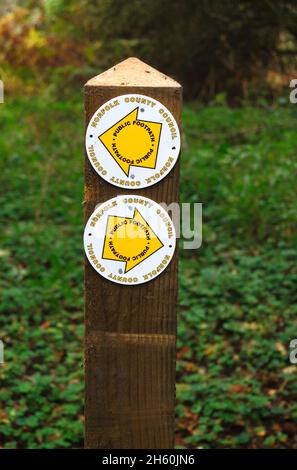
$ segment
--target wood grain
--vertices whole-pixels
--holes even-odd
[[[86,260],[85,269],[85,448],[121,449],[153,448],[172,448],[174,443],[175,374],[176,349],[176,313],[178,274],[178,251],[166,270],[154,280],[138,286],[124,286],[110,282],[99,275]],[[182,92],[181,85],[133,57],[119,64],[103,74],[90,80],[85,86],[86,127],[94,113],[103,103],[116,96],[129,93],[145,94],[163,103],[172,113],[180,126],[181,120]],[[94,171],[85,154],[85,197],[84,216],[86,222],[97,204],[120,194],[134,193],[168,204],[179,201],[179,161],[162,182],[142,190],[121,189],[108,184]]]

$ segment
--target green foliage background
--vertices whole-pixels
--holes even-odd
[[[193,103],[184,107],[181,193],[183,202],[204,202],[203,246],[198,250],[181,250],[178,337],[176,446],[181,447],[297,447],[296,366],[289,365],[288,342],[296,336],[296,265],[296,150],[296,108],[281,101],[275,106],[229,108],[218,98],[216,103],[205,108]],[[75,95],[68,101],[41,94],[39,98],[9,98],[0,106],[1,130],[0,148],[1,222],[1,268],[0,337],[5,342],[5,364],[0,366],[0,446],[6,448],[34,448],[79,447],[83,445],[83,257],[82,238],[83,158],[83,120],[82,95]]]
[[[297,5],[295,0],[228,0],[224,2],[220,0],[153,0],[145,3],[141,0],[19,0],[2,0],[0,7],[0,39],[2,46],[0,53],[0,77],[5,79],[11,90],[33,93],[37,87],[52,86],[62,94],[72,89],[73,84],[80,85],[89,77],[112,66],[127,57],[135,55],[144,61],[182,82],[184,89],[184,96],[188,99],[198,99],[207,102],[219,93],[226,93],[229,102],[239,104],[242,98],[257,99],[261,93],[273,100],[281,87],[287,87],[296,70],[297,44]]]

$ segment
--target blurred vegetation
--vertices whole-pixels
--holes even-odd
[[[3,14],[0,22],[1,58],[1,76],[9,90],[33,92],[39,87],[49,85],[62,94],[70,92],[72,83],[81,84],[89,77],[129,56],[134,55],[181,81],[184,87],[186,97],[208,101],[223,91],[231,103],[238,104],[241,98],[255,98],[260,92],[270,99],[275,99],[282,87],[287,86],[296,71],[297,45],[297,5],[295,0],[264,0],[260,2],[249,0],[208,1],[202,0],[155,0],[145,3],[140,0],[28,0],[12,2],[3,0],[1,8]]]
[[[297,447],[297,395],[296,368],[288,361],[288,343],[296,334],[296,257],[296,150],[296,107],[288,103],[289,78],[296,78],[296,45],[297,5],[293,0],[234,1],[154,0],[150,2],[114,0],[34,0],[12,1],[2,0],[0,7],[0,78],[5,82],[5,103],[0,106],[0,170],[1,260],[0,337],[5,343],[5,364],[0,367],[0,448],[32,448],[81,447],[83,443],[83,290],[82,204],[83,194],[83,111],[81,86],[87,79],[128,56],[135,55],[182,82],[187,98],[195,98],[184,107],[181,195],[184,202],[203,202],[203,247],[196,251],[181,250],[177,378],[177,428],[176,443],[178,447]],[[283,86],[288,90],[282,98]]]

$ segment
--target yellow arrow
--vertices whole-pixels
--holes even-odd
[[[108,218],[102,256],[103,259],[122,261],[126,263],[124,272],[126,273],[153,254],[158,250],[163,247],[163,243],[159,239],[137,209],[135,209],[133,217],[109,216]]]
[[[146,168],[155,168],[161,131],[162,124],[154,122],[139,120],[137,118],[139,108],[136,108],[107,130],[98,137],[113,158],[127,176],[129,175],[130,166],[136,166]]]

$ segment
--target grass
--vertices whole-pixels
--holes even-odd
[[[181,193],[183,202],[203,202],[203,244],[200,250],[181,250],[177,382],[177,430],[176,443],[178,447],[297,447],[297,395],[296,366],[290,365],[288,358],[289,341],[297,336],[296,313],[297,258],[296,253],[296,150],[296,110],[293,105],[270,108],[250,108],[230,109],[224,106],[204,107],[189,104],[184,111],[184,143]],[[33,100],[26,97],[0,105],[1,248],[0,253],[1,264],[0,337],[5,343],[5,364],[0,367],[1,386],[0,445],[5,448],[32,448],[81,447],[83,428],[83,391],[82,356],[83,321],[82,272],[83,126],[82,96],[77,96],[71,101],[59,102],[43,97]]]

